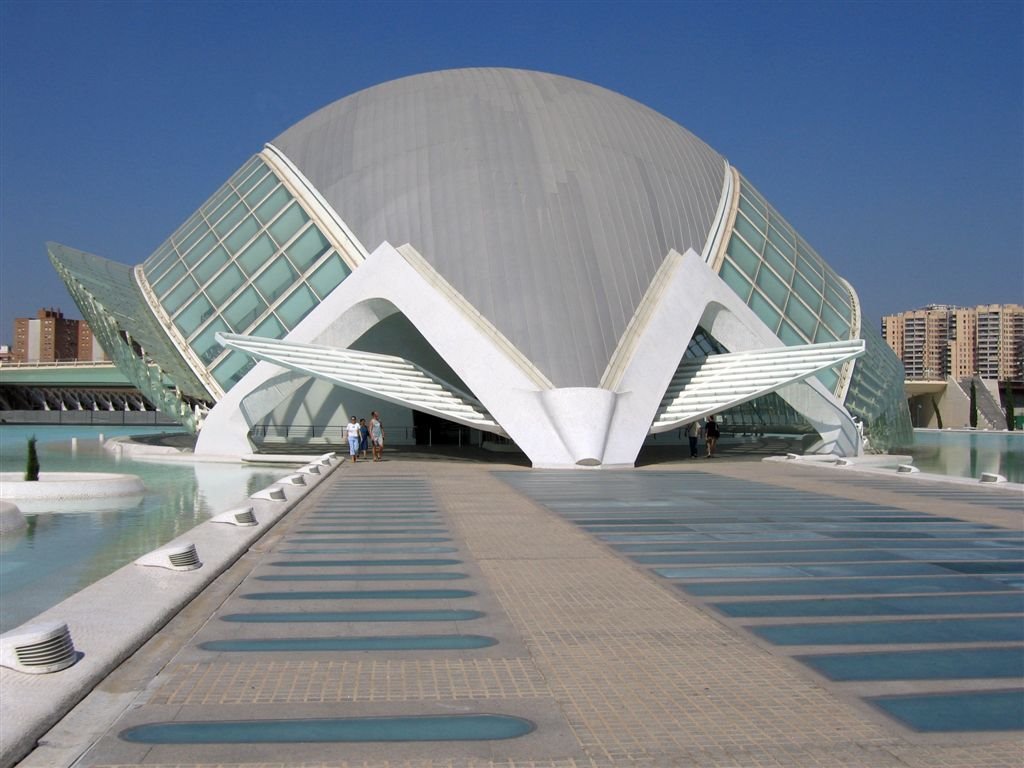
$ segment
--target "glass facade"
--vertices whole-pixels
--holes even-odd
[[[846,284],[757,191],[740,175],[740,193],[735,222],[719,275],[786,345],[798,345],[850,339],[854,337],[854,301]],[[832,393],[838,393],[840,378],[839,369],[830,369],[816,375]]]
[[[224,390],[230,389],[255,363],[241,352],[225,350],[214,338],[218,331],[282,338],[350,274],[349,268],[310,215],[266,162],[257,156],[250,160],[141,265],[146,279],[176,332]]]
[[[51,260],[99,342],[125,376],[161,411],[176,418],[191,431],[198,427],[196,409],[203,410],[209,401],[209,394],[179,353],[150,310],[135,279],[134,271],[128,266],[50,242],[48,247]]]
[[[744,177],[740,176],[738,210],[719,275],[776,334],[787,346],[850,339],[858,335],[865,340],[866,352],[860,359],[843,364],[852,367],[844,404],[851,414],[863,419],[872,447],[880,450],[912,444],[912,431],[903,391],[904,372],[899,361],[875,330],[862,323],[856,328],[854,300],[847,285]],[[729,414],[736,423],[761,423],[766,413],[785,415],[784,423],[797,427],[802,419],[774,394],[737,408]],[[840,394],[841,366],[816,374],[821,382],[835,394]]]

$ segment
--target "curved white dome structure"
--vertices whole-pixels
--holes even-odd
[[[645,438],[726,409],[736,424],[747,418],[814,429],[825,452],[856,453],[861,444],[850,414],[864,418],[876,443],[891,442],[909,433],[899,361],[861,320],[856,293],[722,156],[674,122],[619,94],[565,77],[519,70],[469,68],[407,77],[352,94],[308,116],[266,145],[155,253],[134,270],[51,243],[50,256],[110,354],[161,407],[196,425],[212,402],[198,449],[241,454],[284,425],[295,440],[316,440],[345,420],[385,402],[388,428],[416,426],[413,411],[513,439],[538,466],[630,465]],[[773,393],[772,408],[744,405]],[[854,360],[867,352],[871,365]]]

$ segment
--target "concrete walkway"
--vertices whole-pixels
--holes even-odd
[[[742,489],[752,515],[760,497],[784,492],[806,504],[859,506],[864,514],[934,515],[1021,532],[1024,500],[997,487],[964,496],[960,486],[938,484],[925,495],[832,469],[752,461],[687,461],[618,473],[539,473],[509,465],[408,459],[343,466],[48,734],[21,766],[247,766],[559,767],[594,766],[945,766],[1020,766],[1024,760],[1024,731],[916,732],[866,701],[863,686],[834,682],[794,658],[794,652],[757,636],[749,623],[725,616],[717,605],[653,571],[572,516],[573,503],[608,515],[650,517],[653,504],[672,509],[672,494],[689,489]],[[136,742],[134,727],[157,723],[211,723],[226,734],[237,722],[489,714],[528,720],[535,728],[511,739],[335,742],[244,739],[242,743],[167,743],[163,736]],[[381,639],[454,636],[487,638],[482,647],[389,650],[371,645]],[[468,611],[461,619],[365,621],[353,612]],[[601,486],[620,475],[626,477],[640,509],[610,499]],[[1024,707],[1024,680],[979,681],[979,686],[1018,692]],[[321,643],[370,637],[369,650],[337,650]],[[305,642],[307,650],[273,650],[269,642]],[[964,689],[963,681],[926,685],[928,692]],[[514,482],[516,474],[533,483],[552,478],[548,491]],[[293,622],[270,622],[271,614],[292,613]],[[1024,641],[995,643],[1024,653]],[[375,600],[351,594],[374,590]]]

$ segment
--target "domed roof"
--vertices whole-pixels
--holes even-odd
[[[724,158],[680,126],[639,103],[598,86],[555,75],[511,69],[461,69],[421,74],[378,85],[329,104],[287,130],[271,142],[303,173],[370,251],[383,241],[410,244],[558,387],[597,386],[623,332],[669,249],[702,251],[721,198],[727,165]]]

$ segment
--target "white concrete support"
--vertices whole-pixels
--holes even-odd
[[[557,388],[408,245],[396,249],[384,242],[281,343],[226,335],[225,343],[296,371],[282,375],[278,366],[262,361],[245,376],[209,414],[197,445],[197,453],[249,453],[248,428],[311,376],[490,431],[506,433],[538,467],[631,466],[654,422],[691,337],[700,325],[732,351],[784,349],[784,345],[691,249],[685,256],[670,251],[628,327],[598,387]],[[811,375],[819,368],[808,362],[794,368],[793,361],[820,351],[812,346],[792,349],[788,367],[757,389],[719,388],[713,411],[722,410],[768,391],[776,391],[813,424],[822,436],[820,451],[855,456],[862,446],[847,410]],[[395,312],[401,312],[470,390],[460,394],[429,373],[398,357],[358,353],[348,349],[365,331]],[[741,377],[764,362],[744,362],[741,354],[734,359],[730,375]]]

